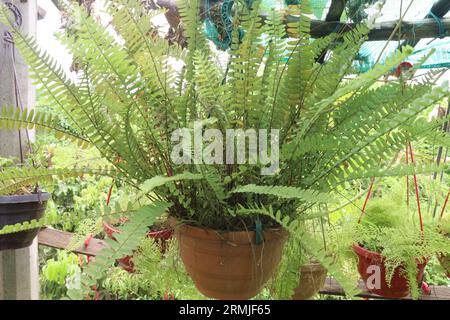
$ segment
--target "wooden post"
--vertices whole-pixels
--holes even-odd
[[[339,22],[343,13],[345,9],[346,1],[348,0],[332,0],[330,7],[325,19],[326,22]],[[328,48],[325,48],[319,56],[317,60],[317,62],[323,64],[325,61],[326,56],[328,52]]]
[[[19,299],[24,300],[39,299],[38,260],[37,238],[30,247],[17,250],[8,250],[0,251],[0,300],[12,300]],[[5,106],[17,106],[17,100],[26,108],[32,108],[35,104],[35,91],[28,77],[27,67],[21,60],[9,36],[5,27],[0,24],[0,109]],[[35,34],[37,19],[37,0],[0,0],[4,3],[10,3],[12,11],[16,11],[16,21],[25,33]],[[20,159],[21,155],[26,156],[28,142],[25,131],[4,131],[0,132],[0,156]],[[34,132],[29,132],[30,139],[34,139]],[[17,91],[13,76],[16,75],[17,83]],[[23,142],[19,145],[20,138]],[[15,64],[12,63],[15,56]],[[22,145],[22,149],[18,146]]]
[[[450,1],[448,0],[440,0],[436,2],[435,2],[430,11],[425,17],[425,19],[431,19],[433,18],[432,14],[434,14],[436,17],[441,18],[445,16],[450,9]],[[415,47],[421,39],[412,39],[414,40],[409,40],[404,44],[401,45],[403,46],[408,45],[412,47]]]

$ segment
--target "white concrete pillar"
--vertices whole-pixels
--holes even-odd
[[[8,250],[0,251],[0,300],[6,299],[10,300],[21,299],[27,300],[39,298],[38,258],[37,243],[37,238],[30,247],[17,250]],[[14,82],[14,70],[12,64],[11,49],[12,44],[5,40],[4,33],[6,31],[4,26],[0,25],[0,109],[4,106],[16,106],[16,96]],[[27,67],[21,60],[17,50],[15,50],[15,66],[22,105],[27,108],[33,108],[35,104],[35,91],[28,76]],[[37,21],[37,0],[0,0],[2,3],[9,2],[16,6],[20,13],[21,19],[21,27],[24,32],[30,34],[35,34]],[[20,158],[19,137],[19,131],[5,131],[0,130],[0,156],[9,156]],[[22,145],[26,154],[27,146],[26,134],[23,130],[20,135],[22,138]],[[31,139],[34,139],[34,133],[30,132]]]

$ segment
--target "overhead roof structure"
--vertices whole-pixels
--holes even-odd
[[[409,58],[412,65],[431,50],[435,51],[421,68],[450,67],[450,0],[310,0],[314,15],[311,25],[311,34],[313,38],[319,38],[334,32],[344,32],[352,30],[356,24],[366,20],[370,21],[371,30],[368,36],[368,40],[363,46],[359,55],[359,61],[360,71],[364,71],[370,68],[380,56],[382,60],[398,48],[407,44],[415,47],[415,53]],[[288,4],[296,4],[302,0],[262,0],[262,15],[269,10],[273,9],[282,8]],[[175,5],[175,0],[156,0],[157,4],[163,7],[174,9]],[[296,16],[286,16],[287,22],[298,20]],[[215,4],[229,0],[203,0]],[[320,59],[324,60],[325,52]]]
[[[311,22],[311,34],[313,38],[319,38],[334,32],[344,32],[352,30],[359,23],[365,20],[369,21],[371,28],[367,41],[362,47],[357,61],[360,71],[369,70],[377,60],[382,60],[400,47],[407,44],[415,48],[415,52],[409,59],[412,64],[434,49],[434,52],[421,68],[450,67],[450,0],[309,0],[312,6],[314,16]],[[180,20],[177,13],[176,0],[149,0],[158,6],[169,9],[166,19],[175,31]],[[270,10],[283,8],[289,4],[297,4],[303,0],[262,0],[261,11],[262,16]],[[203,4],[220,5],[226,2],[230,3],[238,0],[202,0]],[[285,16],[286,22],[298,20],[297,16]],[[319,63],[326,58],[326,51],[320,56]],[[59,0],[51,0],[58,6]],[[204,19],[206,11],[204,7],[202,13]]]
[[[433,50],[434,52],[420,68],[433,68],[450,67],[450,0],[311,0],[315,18],[312,22],[311,29],[312,36],[316,38],[322,37],[334,32],[345,32],[353,29],[355,25],[365,19],[369,21],[372,29],[368,36],[369,40],[362,47],[358,59],[357,65],[361,71],[366,71],[371,68],[378,59],[382,61],[402,45],[409,45],[415,48],[414,54],[408,60],[412,65]],[[263,6],[267,10],[275,5],[282,6],[284,1],[278,0],[263,0]],[[287,20],[295,20],[299,17],[288,17]],[[320,58],[323,60],[325,55]]]
[[[420,68],[433,68],[450,67],[450,0],[400,0],[370,1],[358,0],[362,7],[369,2],[373,2],[372,7],[379,3],[384,2],[378,17],[374,20],[374,28],[371,33],[370,41],[365,42],[360,50],[359,61],[360,71],[365,71],[372,67],[379,57],[383,60],[402,45],[409,45],[415,48],[414,54],[407,59],[413,65],[432,50],[435,51]],[[331,11],[333,4],[347,2],[352,0],[332,0],[322,9]],[[349,14],[344,11],[339,20],[347,22]],[[319,5],[321,0],[313,1],[313,5]],[[397,27],[398,33],[392,33]],[[403,23],[398,24],[401,18]],[[370,8],[364,9],[370,12]]]

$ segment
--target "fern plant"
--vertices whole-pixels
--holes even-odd
[[[241,27],[234,29],[225,70],[219,65],[204,36],[200,14],[201,0],[181,0],[178,5],[188,46],[183,49],[159,36],[151,22],[154,13],[145,11],[138,0],[112,0],[107,2],[107,11],[112,20],[108,29],[75,3],[66,9],[73,17],[71,32],[60,34],[60,40],[73,55],[80,67],[77,79],[70,79],[56,61],[39,47],[33,37],[22,34],[9,18],[10,13],[4,5],[0,5],[0,21],[8,26],[17,47],[28,64],[31,75],[63,120],[28,111],[14,111],[7,109],[1,114],[0,125],[5,128],[39,128],[56,131],[59,137],[79,141],[82,146],[94,146],[111,165],[107,168],[86,167],[55,170],[14,170],[0,173],[0,195],[29,182],[50,183],[54,176],[109,175],[138,190],[138,201],[160,201],[128,213],[119,207],[121,213],[129,215],[130,227],[124,227],[117,242],[108,241],[110,246],[87,268],[78,297],[91,287],[113,260],[131,252],[145,233],[143,226],[151,224],[157,216],[167,210],[170,215],[195,225],[221,230],[252,229],[257,219],[266,227],[281,225],[287,228],[309,253],[321,262],[340,280],[339,269],[323,250],[317,250],[316,242],[302,226],[302,221],[323,216],[318,204],[331,201],[353,181],[374,176],[391,176],[442,170],[434,166],[415,167],[391,165],[391,159],[406,141],[432,141],[437,123],[428,123],[419,116],[427,108],[448,95],[448,84],[436,85],[441,71],[431,72],[421,80],[411,84],[396,80],[381,86],[375,85],[379,78],[388,74],[412,52],[412,48],[404,48],[368,72],[352,78],[352,62],[369,31],[363,24],[343,35],[333,35],[313,40],[310,35],[310,3],[305,0],[298,6],[291,6],[284,12],[272,11],[264,20],[259,14],[260,1],[254,1],[251,8],[238,1],[233,23]],[[270,176],[259,174],[265,166],[260,158],[255,163],[209,164],[174,163],[170,158],[173,150],[172,131],[182,128],[192,129],[197,120],[207,128],[219,130],[225,137],[227,129],[279,130],[279,170]],[[315,63],[322,51],[336,42],[332,56],[323,64]],[[284,13],[298,17],[298,21],[284,24]],[[449,138],[442,134],[439,141],[448,146]],[[66,122],[76,130],[69,130],[57,124]],[[103,208],[103,214],[112,214],[117,211]],[[8,232],[22,227],[17,226],[3,231]],[[245,36],[241,37],[238,30],[244,30]],[[176,61],[182,68],[173,68]],[[286,41],[287,31],[292,37]]]
[[[194,284],[185,270],[178,253],[178,245],[174,239],[170,240],[167,244],[166,251],[162,254],[155,242],[151,239],[143,239],[140,244],[132,259],[135,270],[135,273],[129,273],[120,268],[115,268],[109,271],[102,285],[105,298],[124,299],[141,299],[145,298],[162,299],[200,299],[205,298],[196,289]]]
[[[408,207],[404,204],[405,190],[402,183],[391,179],[388,184],[392,187],[380,196],[370,199],[360,223],[354,218],[349,219],[345,224],[338,240],[344,250],[349,250],[352,243],[356,243],[368,250],[379,253],[385,258],[386,278],[387,285],[390,286],[392,278],[396,269],[400,269],[400,274],[406,277],[412,297],[417,299],[420,294],[417,284],[418,263],[422,264],[427,262],[432,256],[447,255],[450,251],[449,239],[437,229],[437,221],[430,215],[423,216],[423,233],[421,229],[416,207],[413,203]]]

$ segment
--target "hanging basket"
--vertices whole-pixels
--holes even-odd
[[[324,286],[327,274],[327,270],[319,263],[311,263],[302,266],[300,270],[300,278],[298,287],[294,290],[294,294],[292,297],[293,300],[306,300],[310,299],[316,295],[323,286]]]
[[[0,196],[0,230],[7,225],[12,225],[42,218],[45,212],[47,203],[51,196],[51,193],[42,193],[38,194],[5,196]],[[8,234],[0,235],[0,250],[14,250],[24,248],[30,246],[37,235],[39,231],[39,227],[34,229]]]
[[[440,263],[442,267],[446,273],[447,277],[450,278],[450,255],[443,255],[441,254],[437,256]],[[447,234],[447,236],[449,239],[450,241],[450,234]]]
[[[450,278],[450,255],[440,255],[439,254],[438,259],[441,265],[445,271],[448,278]]]
[[[393,275],[389,284],[386,282],[387,277],[385,263],[385,258],[380,253],[368,250],[355,243],[353,246],[353,250],[358,257],[358,271],[368,291],[383,297],[390,298],[403,298],[408,296],[410,292],[410,288],[409,285],[421,285],[425,267],[428,261],[428,259],[417,260],[417,267],[418,271],[416,276],[417,284],[408,284],[408,280],[402,271],[403,266],[398,266],[394,271]],[[374,279],[371,277],[376,277],[379,276],[379,279]]]
[[[273,275],[281,259],[283,246],[287,238],[287,232],[283,229],[268,229],[263,231],[263,244],[256,244],[256,238],[255,231],[229,232],[222,232],[185,225],[181,225],[175,228],[175,234],[179,242],[181,257],[186,269],[199,291],[207,297],[226,300],[240,300],[249,299],[257,295],[262,289],[264,285]]]
[[[380,253],[368,250],[354,243],[352,247],[354,252],[358,257],[358,270],[368,291],[386,298],[402,298],[408,296],[410,292],[410,285],[415,285],[408,283],[407,277],[403,274],[404,266],[400,264],[394,271],[390,283],[387,283],[386,276],[385,258]],[[429,258],[416,258],[418,272],[416,276],[417,284],[421,286],[425,267]],[[422,234],[424,233],[423,222],[419,194],[419,189],[416,174],[413,175],[420,225],[420,230]],[[370,186],[357,223],[361,223],[368,201],[371,195],[375,179],[372,177]],[[411,142],[407,142],[406,147],[406,163],[409,164],[409,155],[412,164],[415,164],[414,155]],[[409,185],[407,176],[407,205],[409,205]],[[375,284],[371,283],[375,280]],[[377,279],[372,277],[379,277]]]
[[[441,265],[445,271],[448,278],[450,278],[450,255],[444,255],[440,254],[439,256],[438,254],[438,259]],[[442,220],[443,217],[450,197],[450,190],[449,190],[443,204],[442,209],[440,216],[440,220]],[[450,239],[450,234],[443,231],[442,232]]]

